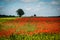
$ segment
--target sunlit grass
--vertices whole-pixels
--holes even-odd
[[[0,18],[0,22],[5,22],[10,21],[15,19],[17,18]]]

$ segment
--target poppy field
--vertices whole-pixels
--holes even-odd
[[[52,18],[45,17],[47,18],[43,17],[23,17],[21,18],[0,18],[0,40],[60,40],[60,18],[56,18],[54,17],[55,18],[50,17]]]

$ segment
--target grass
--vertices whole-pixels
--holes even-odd
[[[28,32],[31,31],[33,31],[38,28],[35,28],[35,25],[30,25],[32,24],[28,23],[19,28],[20,30],[24,30]]]
[[[0,18],[0,22],[4,22],[11,21],[17,18]]]
[[[60,40],[60,34],[52,34],[42,33],[40,34],[35,34],[31,36],[29,35],[20,35],[22,34],[19,35],[15,34],[11,35],[8,37],[0,37],[0,40]]]
[[[0,40],[60,40],[60,34],[51,34],[45,33],[41,33],[39,34],[28,35],[24,34],[13,34],[7,37],[8,36],[4,36],[0,37]],[[6,22],[15,20],[17,18],[0,18],[0,32],[4,27],[7,31],[9,28],[15,28],[15,25],[13,24],[8,26],[1,23],[5,23]],[[26,24],[21,27],[18,27],[17,31],[22,30],[26,30],[28,32],[32,31],[33,32],[36,28],[34,27],[36,26],[29,23]],[[41,26],[43,26],[42,24]],[[48,22],[48,21],[47,20],[47,22]],[[16,24],[17,24],[17,23],[16,22]]]

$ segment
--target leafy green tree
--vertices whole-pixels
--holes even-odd
[[[23,14],[24,16],[24,11],[22,9],[18,9],[17,12],[17,13],[19,16],[20,18]]]

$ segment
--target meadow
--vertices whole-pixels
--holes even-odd
[[[28,17],[30,18],[26,17],[22,17],[24,18],[0,18],[0,40],[60,40],[60,18],[46,18],[42,17],[44,18],[40,17]]]

